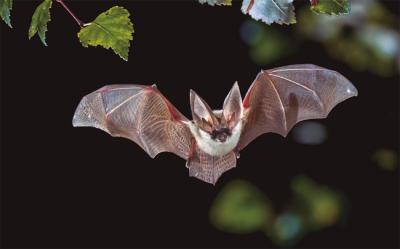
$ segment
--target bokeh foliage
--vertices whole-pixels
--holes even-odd
[[[313,231],[317,231],[334,225],[343,219],[346,209],[345,198],[338,192],[327,186],[319,184],[310,178],[302,175],[299,175],[292,180],[291,186],[293,197],[284,210],[279,210],[275,209],[273,203],[255,186],[250,183],[243,180],[234,180],[226,184],[216,198],[210,209],[210,220],[213,225],[219,229],[226,232],[241,234],[245,234],[259,231],[263,231],[276,244],[282,246],[289,246],[294,244],[306,234]]]

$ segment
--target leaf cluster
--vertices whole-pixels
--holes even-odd
[[[291,24],[296,23],[295,10],[293,3],[294,0],[243,0],[241,9],[244,14],[249,14],[253,19],[262,21],[267,24],[277,23],[280,24]],[[310,0],[310,8],[314,13],[319,14],[335,15],[348,14],[350,11],[350,5],[349,0]],[[233,4],[230,0],[197,0],[201,3],[207,3],[212,6],[217,5],[224,5],[229,6]]]
[[[110,48],[123,59],[127,61],[130,47],[130,41],[132,41],[134,32],[133,25],[130,19],[130,14],[128,10],[122,7],[115,6],[97,16],[92,22],[84,23],[79,21],[66,6],[62,0],[43,0],[37,7],[34,12],[32,18],[28,33],[28,38],[30,39],[37,35],[45,46],[47,46],[46,37],[46,33],[48,29],[48,24],[51,20],[51,9],[53,1],[60,3],[74,18],[80,26],[80,30],[77,35],[83,47],[94,46],[101,46],[108,49]],[[0,15],[4,22],[11,28],[10,12],[11,12],[13,0],[0,0]]]
[[[79,20],[65,4],[63,0],[42,0],[34,12],[32,18],[28,33],[28,38],[30,39],[37,35],[45,46],[47,46],[46,35],[48,28],[48,24],[51,20],[51,8],[54,1],[60,4],[75,20],[80,25],[80,30],[77,35],[83,47],[93,46],[101,46],[107,49],[111,49],[124,60],[127,61],[130,47],[130,43],[133,39],[133,34],[134,30],[129,11],[123,7],[115,6],[100,14],[91,22],[85,23]],[[293,4],[293,0],[243,0],[241,9],[244,14],[249,14],[253,19],[261,21],[268,24],[276,23],[281,24],[291,24],[296,23],[295,8]],[[346,14],[350,12],[350,5],[349,0],[310,0],[310,9],[315,13],[320,14],[335,15]],[[13,0],[0,0],[0,16],[7,25],[12,28],[10,16],[13,4]],[[212,6],[232,6],[232,0],[197,0],[202,4],[206,3]]]

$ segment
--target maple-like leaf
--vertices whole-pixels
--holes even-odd
[[[261,230],[269,224],[273,219],[273,211],[269,201],[264,196],[254,185],[242,180],[235,180],[230,182],[221,190],[210,209],[210,217],[211,221],[217,228],[234,233],[244,234]]]
[[[347,14],[350,13],[350,4],[348,0],[310,0],[311,2],[311,10],[315,12],[315,13],[319,13],[333,15]]]
[[[84,47],[93,46],[101,46],[108,49],[110,48],[123,59],[127,61],[129,52],[130,42],[133,38],[133,31],[134,33],[133,25],[129,17],[130,13],[123,7],[116,6],[102,13],[92,22],[84,25],[84,27],[79,31],[78,36],[80,41]]]
[[[241,11],[245,14],[249,14],[252,18],[256,20],[260,20],[268,24],[276,23],[281,24],[291,24],[296,23],[296,20],[294,11],[293,0],[243,0]]]
[[[13,1],[11,0],[0,0],[0,15],[3,21],[11,28],[12,28],[10,17],[10,12],[12,8],[12,5]]]
[[[212,6],[218,5],[231,6],[232,4],[232,0],[197,0],[202,4],[206,3]]]
[[[32,18],[28,34],[29,39],[30,39],[37,33],[41,40],[44,45],[47,46],[46,39],[47,23],[51,20],[50,17],[50,9],[52,5],[52,0],[44,0],[36,9],[32,17]]]

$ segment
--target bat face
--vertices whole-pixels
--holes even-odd
[[[204,132],[208,133],[210,135],[211,139],[222,142],[225,142],[227,138],[232,135],[232,131],[238,124],[241,119],[243,111],[241,94],[237,83],[235,83],[231,90],[225,99],[222,110],[216,110],[212,111],[208,104],[198,95],[192,90],[190,92],[190,100],[193,119],[196,126]]]
[[[197,143],[202,150],[211,155],[220,156],[224,155],[232,151],[237,145],[242,129],[242,120],[243,108],[241,94],[237,83],[236,82],[225,99],[222,110],[216,110],[212,111],[208,104],[199,96],[193,91],[190,92],[190,96],[193,121],[189,126],[194,137]]]
[[[228,128],[222,128],[214,130],[213,130],[211,134],[211,139],[216,140],[222,143],[226,141],[228,137],[230,137],[232,135],[232,131]]]

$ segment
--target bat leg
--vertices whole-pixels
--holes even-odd
[[[188,169],[190,166],[191,162],[196,150],[196,142],[194,138],[192,138],[191,145],[190,153],[186,162],[186,165],[185,165]]]
[[[236,158],[237,159],[241,158],[240,157],[240,152],[238,148],[235,148],[234,151]]]

